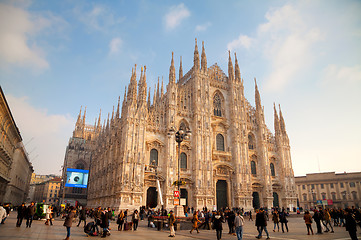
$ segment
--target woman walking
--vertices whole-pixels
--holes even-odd
[[[198,231],[196,232],[199,233],[198,226],[198,222],[200,222],[198,218],[198,213],[196,210],[193,215],[192,224],[193,222],[192,230],[190,232],[192,235],[192,231],[194,230]]]
[[[52,222],[51,217],[52,219],[52,208],[50,205],[46,210],[46,214],[45,218],[46,220],[45,225],[49,225],[49,220],[50,222],[50,224],[53,225]]]
[[[72,225],[73,219],[75,216],[76,212],[74,207],[72,205],[70,208],[70,211],[66,217],[64,222],[63,226],[65,226],[67,230],[67,235],[65,239],[63,240],[69,240],[70,236],[70,230]]]
[[[124,214],[122,210],[121,210],[118,216],[117,221],[118,227],[118,231],[122,231],[122,227],[124,223]]]
[[[274,227],[273,231],[274,233],[277,225],[278,231],[279,233],[279,214],[277,209],[275,209],[272,215],[272,219],[274,223]]]
[[[304,216],[304,218],[307,229],[308,234],[306,235],[310,235],[310,229],[313,236],[314,234],[312,227],[312,217],[310,213],[308,213],[310,212],[306,210]]]
[[[284,233],[284,224],[288,233],[289,230],[288,227],[288,221],[286,217],[286,213],[284,209],[281,210],[283,211],[279,214],[279,218],[281,223],[282,232]]]
[[[222,224],[224,221],[224,219],[222,215],[218,210],[214,215],[213,213],[212,221],[213,227],[216,231],[217,240],[221,240],[222,236],[222,231],[223,229]]]

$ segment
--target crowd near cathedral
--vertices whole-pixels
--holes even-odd
[[[117,106],[103,123],[100,114],[94,125],[86,124],[86,109],[80,111],[73,134],[66,149],[63,174],[64,178],[67,168],[89,170],[88,188],[65,188],[64,198],[69,200],[74,199],[90,207],[100,206],[121,209],[134,209],[142,206],[159,207],[161,197],[164,208],[171,209],[175,208],[174,193],[178,177],[181,181],[180,192],[181,199],[186,199],[180,204],[197,209],[208,208],[238,207],[246,210],[262,207],[280,207],[290,208],[297,207],[297,198],[291,159],[289,139],[281,109],[274,105],[274,134],[265,123],[265,116],[256,80],[254,89],[255,103],[251,104],[245,97],[244,81],[251,81],[242,79],[236,55],[229,53],[227,75],[216,63],[208,67],[204,43],[200,54],[196,39],[194,53],[193,66],[184,75],[181,58],[177,76],[172,52],[168,83],[165,87],[158,82],[152,99],[147,84],[147,66],[139,67],[134,67],[122,101],[118,100]],[[178,144],[175,133],[180,130],[191,133],[190,137]],[[156,186],[159,179],[159,190]]]

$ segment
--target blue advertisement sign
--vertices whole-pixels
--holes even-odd
[[[67,176],[66,180],[65,187],[70,187],[87,188],[87,184],[88,180],[89,170],[67,168]]]

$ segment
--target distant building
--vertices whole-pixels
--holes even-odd
[[[33,167],[29,160],[29,157],[22,142],[22,138],[13,117],[1,87],[0,88],[0,129],[1,133],[0,138],[0,202],[10,203],[14,205],[19,205],[26,200],[29,190],[31,175],[33,172]]]
[[[317,173],[307,174],[304,176],[295,177],[295,181],[297,188],[297,194],[300,207],[307,209],[311,208],[317,205],[324,205],[330,207],[344,208],[353,206],[357,207],[361,207],[361,172],[345,173],[326,172],[324,173]]]
[[[26,200],[28,203],[35,200],[34,195],[35,197],[35,190],[36,184],[42,183],[52,179],[55,178],[59,178],[61,177],[54,174],[44,175],[40,175],[33,173],[31,177],[30,186],[28,196]]]
[[[44,182],[40,183],[34,185],[34,198],[32,201],[36,202],[40,202],[53,205],[59,205],[61,197],[59,193],[62,180],[59,176],[55,178],[51,179]]]

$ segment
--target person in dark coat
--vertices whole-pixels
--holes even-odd
[[[281,224],[281,228],[283,233],[284,233],[284,225],[285,227],[288,233],[288,230],[289,232],[288,225],[287,214],[285,210],[286,209],[282,209],[282,211],[283,212],[279,213],[279,220]]]
[[[122,210],[121,210],[117,218],[118,230],[118,231],[122,231],[122,227],[124,222],[124,214]]]
[[[358,240],[357,235],[357,227],[355,217],[350,208],[346,208],[345,210],[346,214],[345,216],[346,224],[346,231],[348,231],[350,236],[352,240]]]
[[[108,215],[106,211],[107,210],[103,210],[101,214],[101,225],[100,225],[103,229],[103,233],[101,237],[104,238],[106,237],[108,233],[109,221]]]
[[[35,204],[36,203],[32,202],[31,203],[28,207],[26,213],[26,219],[27,217],[26,225],[27,229],[29,227],[30,229],[35,213],[36,209]]]
[[[225,221],[222,214],[218,211],[214,214],[213,213],[212,219],[213,229],[217,230],[216,231],[217,240],[221,240],[222,236],[222,229],[223,231],[222,223],[226,222]]]
[[[18,207],[17,212],[17,220],[16,227],[20,227],[22,223],[23,219],[26,215],[27,209],[24,202],[23,204],[22,202],[22,205]]]
[[[132,215],[132,219],[134,230],[135,231],[137,230],[139,219],[139,215],[138,210],[135,210],[133,214]]]
[[[314,211],[313,219],[315,220],[317,228],[317,233],[315,234],[323,234],[322,231],[321,222],[323,218],[322,213],[321,214],[322,210],[320,211],[319,212],[316,208]]]
[[[95,224],[95,228],[98,234],[99,234],[99,230],[98,226],[100,226],[101,220],[101,208],[100,206],[95,210],[93,215]]]
[[[74,207],[72,205],[70,208],[70,211],[66,217],[64,222],[63,226],[65,226],[67,230],[67,235],[65,239],[63,240],[69,240],[70,236],[70,231],[72,224],[74,216],[75,218],[76,212],[76,211]]]
[[[256,219],[255,224],[257,227],[257,231],[258,229],[259,235],[255,237],[259,239],[263,236],[262,235],[263,229],[267,235],[267,238],[265,239],[270,239],[269,234],[267,230],[267,219],[265,214],[263,208],[260,208],[259,212],[256,215]]]
[[[79,213],[79,221],[77,225],[78,228],[82,220],[83,222],[84,220],[84,228],[86,225],[86,209],[83,207],[82,207]]]

